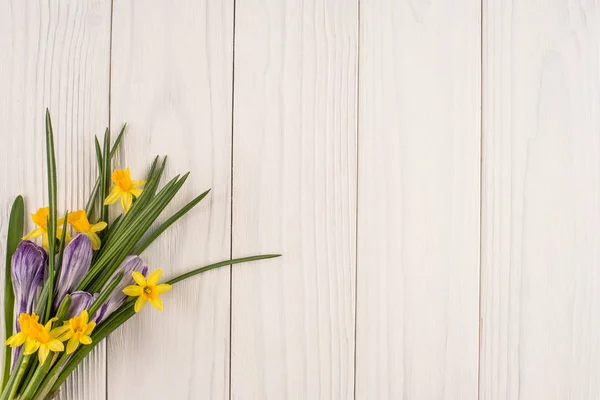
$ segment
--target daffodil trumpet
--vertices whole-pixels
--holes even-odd
[[[53,397],[75,368],[104,338],[137,313],[143,313],[146,303],[158,310],[168,310],[170,301],[179,294],[171,291],[173,284],[208,270],[228,265],[277,257],[278,255],[263,255],[224,261],[194,270],[166,281],[162,281],[163,269],[149,267],[141,255],[162,233],[191,210],[208,195],[208,190],[196,197],[171,216],[156,224],[161,214],[184,185],[189,173],[175,177],[161,188],[160,183],[165,168],[166,158],[161,161],[156,157],[144,179],[138,179],[141,173],[126,166],[112,169],[112,159],[124,134],[123,128],[111,148],[110,131],[106,132],[102,149],[97,139],[98,176],[97,183],[85,204],[75,204],[75,211],[63,213],[61,219],[57,209],[58,191],[52,125],[48,111],[46,117],[46,145],[49,204],[41,205],[31,216],[32,229],[25,235],[24,200],[20,195],[14,202],[8,227],[7,260],[5,272],[5,346],[0,400],[43,400]],[[109,219],[109,210],[120,215]]]

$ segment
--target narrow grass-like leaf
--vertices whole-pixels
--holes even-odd
[[[59,245],[59,249],[57,259],[57,260],[56,268],[57,274],[60,269],[62,265],[63,255],[65,246],[67,226],[69,212],[68,209],[65,213],[64,221],[63,223],[61,237]]]
[[[168,281],[167,283],[172,285],[188,278],[210,270],[218,268],[224,266],[247,262],[267,259],[276,258],[281,256],[281,254],[268,254],[264,255],[260,255],[223,261],[193,270],[187,273],[181,275]]]
[[[87,203],[86,206],[86,212],[87,218],[91,220],[94,207],[100,187],[101,181],[103,165],[102,156],[100,146],[96,136],[95,141],[96,153],[99,166],[98,167],[99,175],[95,183]],[[123,137],[123,135],[126,127],[126,123],[122,129],[113,146],[110,153],[111,155],[111,159],[113,158]]]
[[[100,220],[105,222],[109,225],[109,210],[108,205],[104,205],[104,199],[108,196],[109,190],[109,186],[111,170],[111,160],[110,156],[105,156],[110,154],[110,131],[107,127],[104,137],[103,158],[103,163],[101,185],[101,199],[102,203]],[[102,238],[104,235],[101,231],[98,235]]]
[[[127,216],[124,219],[120,226],[119,232],[110,241],[106,243],[100,256],[79,286],[77,290],[89,290],[87,291],[99,290],[129,252],[141,237],[147,230],[181,187],[184,184],[187,174],[180,179],[176,177],[170,181],[148,205],[148,206],[141,210],[134,219],[126,224]],[[92,287],[88,286],[101,271],[104,277],[95,283]]]
[[[112,160],[112,156],[113,158],[123,137],[127,124],[125,123],[122,128],[114,143],[110,152],[110,156]]]
[[[92,319],[98,310],[106,301],[113,292],[118,284],[120,283],[123,278],[123,272],[120,272],[111,282],[100,294],[95,300],[90,307],[88,311],[90,321]]]
[[[131,251],[135,245],[180,189],[185,182],[189,173],[181,178],[171,182],[162,190],[131,224],[125,227],[118,243],[116,247],[111,248],[104,256],[104,264],[101,263],[102,257],[98,260],[98,265],[94,265],[87,276],[99,276],[92,286],[87,289],[92,292],[98,291],[106,282],[120,263]],[[112,258],[106,254],[118,254]],[[101,275],[97,274],[101,271]]]
[[[5,273],[4,308],[4,341],[13,334],[14,314],[14,293],[12,285],[11,264],[12,257],[23,236],[24,216],[24,204],[22,196],[18,195],[13,203],[10,214],[8,228],[6,256]],[[3,367],[2,388],[5,387],[10,375],[11,357],[12,350],[9,346],[4,346],[3,357]]]
[[[203,200],[210,191],[209,189],[194,199],[186,205],[180,210],[164,222],[155,230],[147,237],[137,244],[133,251],[133,254],[140,254],[157,238],[167,229],[174,223],[183,216],[201,201]]]
[[[60,323],[65,320],[68,315],[70,309],[71,303],[71,297],[68,293],[63,299],[61,302],[56,314],[56,316],[58,319],[57,323]]]
[[[49,255],[48,272],[47,279],[50,285],[49,292],[52,295],[55,276],[55,256],[57,213],[57,189],[56,166],[54,147],[54,141],[52,125],[48,109],[46,109],[46,142],[47,162],[48,184],[49,216],[47,227],[48,235]],[[52,304],[52,296],[50,295],[47,300],[46,312],[46,316],[50,315]]]

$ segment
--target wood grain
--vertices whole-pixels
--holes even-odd
[[[237,3],[235,59],[233,257],[257,253],[282,252],[283,258],[233,268],[231,389],[232,399],[349,399],[353,394],[356,180],[356,121],[357,3],[352,1],[272,1],[250,0]]]
[[[175,8],[171,2],[159,0],[140,2],[131,0],[114,2],[111,107],[111,125],[115,131],[126,121],[129,126],[122,151],[121,166],[130,166],[136,176],[144,175],[155,154],[169,155],[165,176],[170,177],[192,171],[185,185],[163,217],[171,214],[206,189],[213,188],[210,196],[187,216],[171,228],[142,255],[152,269],[163,268],[165,279],[209,263],[228,259],[230,252],[230,186],[233,2],[216,0],[179,2]],[[226,267],[179,284],[164,297],[165,309],[163,313],[149,307],[108,339],[108,398],[121,399],[124,393],[131,399],[188,399],[197,398],[226,399],[229,395],[229,271]]]
[[[600,154],[598,101],[600,90],[598,78],[600,46],[600,7],[594,3],[574,1],[563,2],[554,1],[543,3],[523,3],[487,2],[484,11],[484,36],[486,45],[483,59],[484,73],[482,276],[481,399],[597,399],[600,395],[600,383],[596,377],[600,366],[600,276],[597,272],[600,228]]]
[[[439,1],[428,2],[361,0],[360,26],[359,135],[356,390],[356,399],[471,399],[477,397],[479,240],[480,86],[480,2],[467,0],[455,2]]]
[[[44,120],[45,108],[49,107],[54,123],[59,189],[58,194],[59,210],[84,208],[96,171],[93,143],[93,135],[102,132],[108,124],[108,104],[110,16],[110,1],[72,1],[59,2],[41,1],[0,1],[0,159],[0,211],[0,249],[5,252],[8,215],[11,204],[17,194],[25,195],[27,213],[35,212],[39,208],[47,205]],[[105,345],[100,345],[66,383],[58,399],[105,400]],[[27,215],[27,230],[33,225]]]

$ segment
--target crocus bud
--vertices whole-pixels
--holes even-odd
[[[39,294],[38,290],[42,283],[49,256],[43,248],[28,240],[25,240],[20,243],[12,257],[11,271],[12,283],[15,297],[16,317],[23,313],[31,314],[34,310]],[[20,330],[17,320],[16,325],[17,331]]]
[[[123,293],[123,289],[127,286],[131,285],[134,281],[131,274],[135,271],[142,273],[142,275],[146,276],[148,269],[143,260],[138,256],[127,256],[111,277],[107,282],[102,290],[104,290],[120,272],[123,272],[123,277],[120,282],[115,288],[97,314],[97,318],[98,324],[121,306],[127,296]]]
[[[66,294],[70,294],[83,279],[86,274],[90,269],[92,257],[92,246],[89,237],[84,234],[78,234],[64,249],[62,264],[59,271],[55,293],[54,308],[56,309]]]
[[[74,317],[79,315],[83,310],[88,310],[94,300],[94,296],[87,292],[83,291],[76,291],[71,293],[71,304],[67,315],[67,319],[70,319]]]

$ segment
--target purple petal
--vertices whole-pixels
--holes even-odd
[[[21,313],[31,313],[34,309],[35,304],[39,295],[38,289],[41,285],[49,257],[43,248],[28,240],[24,240],[19,245],[12,257],[11,271],[12,283],[15,296],[16,313],[15,318],[16,320]],[[19,331],[18,322],[16,322],[17,331]]]
[[[87,292],[83,291],[76,291],[71,293],[71,303],[67,317],[69,319],[79,315],[83,310],[87,310],[90,307],[94,300],[94,296]]]
[[[85,275],[90,269],[93,251],[90,240],[88,236],[84,234],[79,234],[64,248],[63,261],[58,276],[54,304],[56,310],[65,295],[71,293],[83,279]]]

